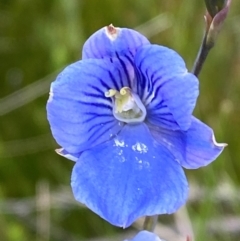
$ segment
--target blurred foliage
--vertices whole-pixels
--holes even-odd
[[[151,37],[151,41],[174,49],[182,55],[190,70],[192,66],[201,42],[204,25],[203,15],[205,11],[204,1],[193,0],[189,1],[131,0],[126,1],[94,0],[1,0],[0,5],[0,105],[13,93],[56,71],[60,71],[64,66],[79,59],[81,55],[81,49],[84,42],[91,34],[103,26],[112,23],[116,26],[134,28],[163,13],[169,14],[173,21],[171,27]],[[228,143],[228,146],[220,158],[208,167],[197,170],[186,171],[190,180],[206,188],[213,188],[227,180],[235,187],[239,187],[240,183],[240,109],[239,105],[240,99],[240,31],[239,27],[240,13],[240,1],[233,1],[230,12],[216,45],[207,60],[200,77],[200,88],[201,92],[195,112],[195,115],[215,129],[217,140]],[[50,189],[54,190],[62,185],[69,185],[73,163],[55,154],[54,150],[57,146],[50,134],[49,126],[46,119],[45,105],[48,97],[47,93],[5,114],[0,115],[0,201],[32,197],[36,196],[36,187],[43,179],[49,183]],[[114,235],[122,230],[111,226],[90,211],[82,208],[51,211],[51,225],[58,227],[66,233],[70,233],[79,240],[101,236]],[[197,241],[208,240],[217,241],[239,240],[240,236],[234,236],[230,233],[215,235],[210,236],[206,222],[212,218],[223,217],[230,214],[235,215],[240,215],[240,206],[236,204],[233,208],[229,208],[206,197],[195,205],[187,205]],[[13,214],[4,214],[0,209],[0,228],[1,240],[13,241],[32,240],[37,237],[35,224],[36,220],[36,213],[31,213],[31,219],[21,219]],[[76,240],[65,235],[53,237],[50,230],[50,238],[43,238],[38,240]],[[19,102],[18,98],[13,98],[13,102]],[[3,106],[8,109],[7,100]],[[55,79],[51,76],[49,83]]]

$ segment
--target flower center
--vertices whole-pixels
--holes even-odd
[[[114,105],[113,106],[113,114],[115,118],[123,122],[130,123],[134,123],[143,122],[146,116],[146,111],[145,107],[139,98],[135,93],[133,93],[129,87],[124,87],[119,91],[118,91],[114,89],[110,89],[109,91],[105,92],[105,96],[107,97],[111,97],[113,101]]]

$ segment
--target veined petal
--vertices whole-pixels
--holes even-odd
[[[145,123],[134,125],[125,125],[117,137],[82,153],[73,170],[71,183],[74,195],[76,199],[87,206],[93,211],[112,224],[118,226],[127,227],[139,217],[147,215],[151,216],[157,214],[172,213],[185,203],[188,192],[188,186],[186,178],[180,165],[175,160],[173,155],[163,146],[158,144],[151,136],[151,135]]]
[[[94,33],[85,43],[83,47],[82,57],[83,59],[90,58],[96,58],[115,57],[123,54],[124,53],[128,53],[129,56],[134,56],[137,48],[145,44],[150,44],[146,37],[135,31],[131,29],[123,28],[116,28],[111,25],[103,28]]]
[[[195,169],[207,165],[216,159],[221,153],[226,145],[227,144],[221,143],[217,143],[212,129],[208,126],[193,116],[190,128],[186,131],[174,131],[163,129],[158,127],[150,126],[150,130],[155,140],[169,149],[175,156],[177,161],[184,167],[188,169]]]
[[[187,130],[191,123],[191,117],[198,95],[198,81],[195,76],[187,71],[184,61],[176,52],[166,47],[155,45],[145,45],[138,49],[135,57],[135,61],[138,72],[138,85],[139,94],[146,106],[148,113],[148,121],[153,124],[161,127],[175,130],[179,129],[183,130]]]
[[[123,124],[115,119],[112,112],[112,99],[105,97],[105,93],[110,89],[120,89],[124,86],[129,86],[129,82],[133,81],[131,78],[130,80],[125,76],[128,72],[123,69],[123,65],[116,60],[112,61],[105,59],[104,60],[92,59],[86,60],[77,62],[69,66],[57,77],[56,81],[52,83],[51,87],[50,96],[47,106],[47,113],[53,135],[59,145],[63,147],[65,151],[72,154],[80,152],[110,139],[111,137],[119,132]]]
[[[132,239],[129,241],[161,241],[161,239],[155,234],[145,230],[141,231]],[[126,239],[125,241],[127,241]]]

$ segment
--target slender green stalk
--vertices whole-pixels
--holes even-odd
[[[196,59],[193,67],[192,72],[194,75],[198,76],[209,53],[209,52],[214,45],[217,39],[218,35],[227,16],[231,2],[231,0],[205,0],[206,5],[207,9],[207,13],[205,15],[206,27],[204,37],[200,48]]]
[[[148,231],[153,232],[157,224],[158,219],[158,215],[153,215],[155,216],[146,216],[144,222],[143,226],[143,230],[147,230]]]
[[[214,45],[214,44],[208,45],[206,44],[207,32],[206,32],[202,41],[202,43],[201,45],[193,67],[192,72],[197,77],[202,69],[204,63],[209,53],[209,52]]]

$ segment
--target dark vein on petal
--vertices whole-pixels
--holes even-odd
[[[88,115],[97,116],[99,115],[95,113],[97,112],[83,112],[80,114],[84,115]]]
[[[153,79],[149,78],[149,74],[150,68],[147,68],[146,72],[146,76],[148,78],[146,78],[148,83],[148,87],[147,87],[149,92],[151,92],[153,88],[153,85],[152,80]]]
[[[133,57],[135,56],[133,54],[130,50],[130,48],[129,50],[129,54]]]
[[[94,142],[98,139],[105,133],[106,133],[106,131],[104,128],[103,130],[100,134],[96,136],[96,138],[91,141]],[[108,126],[108,130],[112,129],[112,127],[116,126],[116,123],[114,119],[114,124],[109,127]],[[110,141],[110,138],[109,139]]]
[[[101,135],[105,133],[107,131],[103,128],[99,128],[98,130],[93,132],[88,138],[88,141],[92,140],[91,141],[93,142],[98,139]],[[92,129],[96,127],[99,127],[99,125],[103,125],[106,124],[104,125],[111,123],[111,122],[115,122],[115,119],[112,120],[107,122],[103,124],[104,123],[98,123],[98,125],[95,125]],[[98,134],[102,129],[104,131],[100,133],[102,134],[100,135],[98,135],[95,139],[91,140],[94,136]],[[108,130],[112,128],[107,128]],[[113,127],[115,125],[114,123]],[[90,133],[90,130],[89,131]]]
[[[156,88],[154,92],[155,92],[155,95],[152,101],[152,102],[158,97],[160,89],[167,83],[167,81],[163,81],[165,82],[160,83]]]
[[[128,71],[124,62],[120,57],[116,51],[116,55],[122,67],[127,79],[128,85],[128,87],[131,87],[131,82],[130,77]]]
[[[142,99],[143,93],[141,86],[141,82],[144,80],[141,80],[145,77],[142,75],[141,76],[140,70],[136,67],[134,65],[135,71],[135,72],[137,83],[137,92],[140,98],[141,99]]]
[[[96,94],[83,91],[81,93],[85,96],[90,97],[88,96],[98,98],[103,98],[104,97],[103,93],[101,94]],[[108,100],[106,97],[105,100]]]
[[[155,106],[153,107],[157,109],[157,108],[161,108],[162,109],[167,108],[167,106],[162,104],[165,102],[162,100],[161,99],[160,103],[159,103]]]
[[[142,76],[142,78],[140,78],[140,83],[142,90],[142,96],[144,92],[144,91],[146,87],[146,81],[147,83],[145,74],[143,74],[141,69],[139,69],[140,76]]]
[[[155,115],[151,116],[151,119],[155,119],[157,121],[164,122],[168,124],[169,122],[172,123],[177,124],[176,121],[165,118],[163,118],[161,114],[159,117],[154,114]]]
[[[131,64],[133,67],[134,65],[134,63],[132,59],[126,54],[124,56],[126,57]]]
[[[155,76],[159,71],[160,73],[161,69],[156,69],[156,71],[155,69],[149,78],[152,82],[154,85],[155,81]]]
[[[89,133],[100,126],[102,126],[103,126],[112,122],[115,121],[114,116],[113,119],[112,119],[108,121],[98,123],[91,126],[88,130]],[[98,130],[94,131],[95,135],[96,134],[103,128],[100,127]]]
[[[142,73],[142,65],[146,58],[142,58],[140,62],[137,66],[137,67]]]
[[[89,87],[96,91],[100,94],[102,95],[103,93],[103,91],[96,86],[89,84],[88,85]]]
[[[116,90],[117,89],[118,91],[119,87],[118,84],[116,80],[111,71],[108,71],[109,76],[113,83]]]
[[[88,102],[78,101],[78,103],[79,103],[86,106],[97,107],[105,108],[111,110],[112,110],[112,106],[101,103],[96,103]]]
[[[84,124],[91,121],[96,118],[112,117],[113,117],[113,116],[112,112],[111,114],[101,114],[99,115],[97,114],[93,116],[88,118],[89,119],[85,119],[83,122],[82,120],[82,124]]]
[[[119,89],[117,90],[121,91],[119,90],[124,87],[123,78],[121,71],[118,69],[117,69],[120,79],[120,83],[121,85]]]
[[[88,74],[88,76],[92,77],[98,80],[102,85],[104,87],[108,90],[111,89],[101,78],[93,74]],[[100,66],[97,66],[100,68],[106,71],[109,71],[105,69]],[[103,92],[102,90],[101,92]]]

